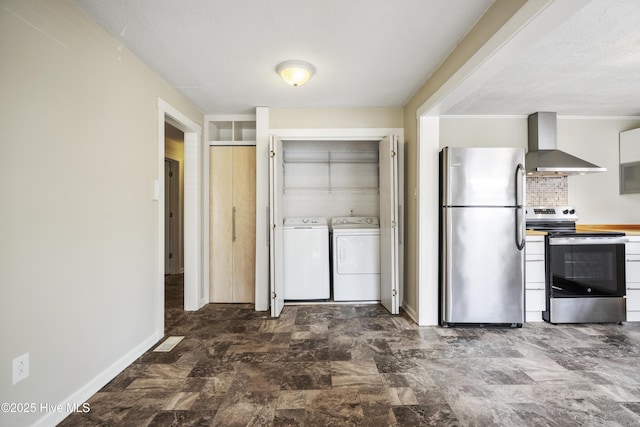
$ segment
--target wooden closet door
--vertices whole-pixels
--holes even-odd
[[[233,205],[235,209],[235,240],[233,246],[233,302],[254,302],[255,288],[255,253],[256,193],[255,146],[239,146],[234,148],[233,169]]]
[[[255,153],[255,146],[216,146],[210,148],[210,281],[210,302],[219,303],[243,303],[255,301],[255,197],[256,192]]]
[[[210,217],[210,302],[233,302],[233,243],[232,239],[233,203],[233,147],[223,146],[210,147],[210,203],[209,207]]]

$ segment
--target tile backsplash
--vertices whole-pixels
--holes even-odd
[[[547,206],[568,205],[568,180],[566,176],[534,176],[526,178],[527,206]]]

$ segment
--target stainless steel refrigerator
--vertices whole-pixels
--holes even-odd
[[[440,154],[441,203],[440,226],[440,322],[442,326],[471,325],[502,325],[520,327],[524,321],[525,211],[525,174],[524,163],[525,153],[523,148],[461,148],[445,147]]]

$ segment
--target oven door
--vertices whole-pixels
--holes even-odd
[[[554,298],[599,297],[625,297],[625,237],[550,237],[549,241],[548,272],[548,281],[550,285],[550,296]]]

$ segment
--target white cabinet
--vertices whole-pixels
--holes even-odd
[[[210,145],[255,145],[256,137],[256,121],[255,116],[249,115],[236,115],[234,116],[205,116],[206,136]]]
[[[525,269],[525,321],[528,322],[542,321],[542,311],[546,310],[545,287],[545,249],[544,236],[526,236],[525,257],[526,262]]]
[[[626,281],[627,303],[627,321],[640,321],[640,236],[626,236],[630,240],[626,245]]]
[[[620,144],[619,148],[620,158],[620,194],[640,193],[640,128],[620,133]]]

